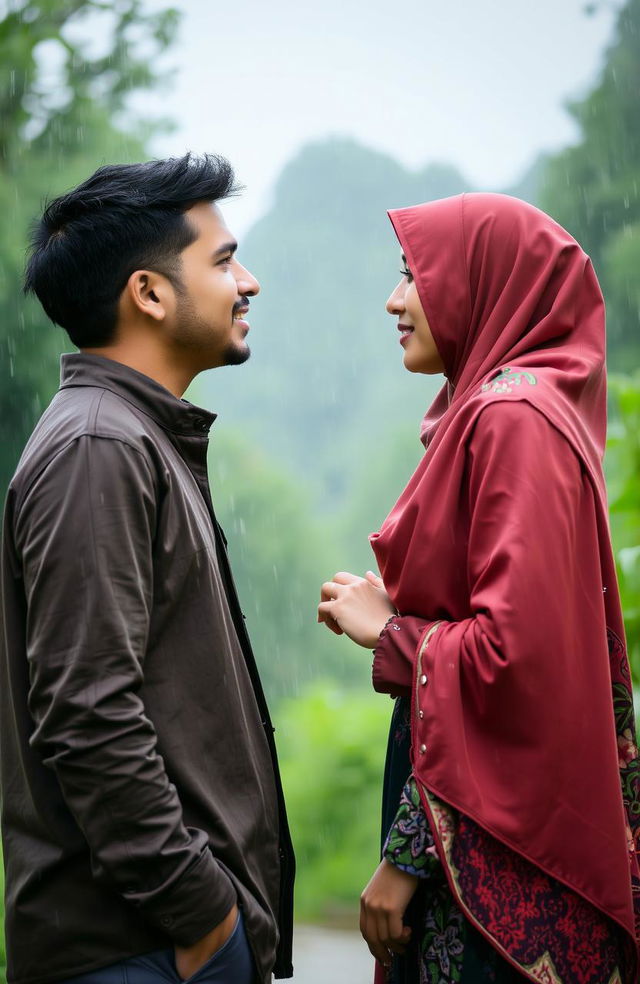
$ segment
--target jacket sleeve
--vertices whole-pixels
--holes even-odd
[[[210,853],[205,832],[184,826],[180,801],[157,751],[155,727],[145,712],[141,693],[154,587],[152,562],[157,496],[152,472],[143,453],[120,440],[84,435],[63,449],[33,484],[19,508],[15,527],[27,605],[27,652],[30,684],[29,708],[34,724],[31,744],[55,773],[64,797],[88,844],[94,877],[109,884],[177,943],[188,945],[197,941],[223,919],[237,898],[231,882]]]
[[[372,674],[373,689],[381,693],[387,693],[394,697],[410,695],[414,678],[416,653],[419,647],[420,639],[433,623],[426,619],[411,615],[403,616],[399,615],[388,621],[380,636],[374,651]]]

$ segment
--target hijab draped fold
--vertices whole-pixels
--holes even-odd
[[[629,672],[608,522],[602,463],[606,433],[604,302],[590,260],[573,238],[545,214],[524,202],[502,195],[470,194],[389,212],[445,368],[446,383],[423,420],[424,457],[372,543],[387,591],[400,613],[442,623],[419,650],[421,675],[414,686],[413,765],[417,779],[433,794],[469,816],[500,841],[589,900],[635,938],[634,914],[640,889],[634,839],[638,831],[637,751],[631,739],[620,758],[621,734],[632,737],[633,721]]]

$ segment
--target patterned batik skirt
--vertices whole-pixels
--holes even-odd
[[[504,847],[471,820],[429,796],[431,813],[438,813],[438,829],[449,824],[449,868],[459,873],[463,895],[475,898],[480,910],[477,923],[503,943],[503,948],[524,970],[518,970],[466,917],[457,902],[440,859],[415,779],[410,774],[410,723],[408,699],[397,699],[390,733],[384,780],[382,856],[399,868],[420,878],[419,886],[405,915],[405,923],[412,929],[411,940],[403,957],[396,956],[385,979],[391,984],[520,984],[528,978],[554,984],[620,984],[634,978],[635,956],[620,929],[586,901],[533,866],[530,862]],[[511,885],[509,896],[503,893],[503,884]],[[379,968],[376,980],[383,979]]]

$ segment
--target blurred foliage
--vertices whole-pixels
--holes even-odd
[[[607,300],[609,333],[609,359],[612,367],[621,370],[640,365],[640,178],[640,0],[628,0],[619,10],[614,39],[608,51],[599,82],[586,98],[570,104],[569,109],[579,127],[581,138],[579,142],[548,161],[539,203],[574,235],[592,258]]]
[[[363,660],[346,637],[337,637],[315,621],[321,583],[334,573],[333,561],[337,548],[332,542],[332,528],[312,518],[310,498],[302,485],[271,464],[263,453],[238,432],[228,434],[219,420],[214,426],[210,459],[212,493],[219,519],[227,537],[234,576],[266,692],[270,700],[296,695],[313,680],[329,677],[347,684],[369,685],[371,661]]]
[[[300,919],[340,922],[357,927],[360,894],[379,862],[381,814],[381,791],[384,756],[392,703],[379,695],[346,693],[331,683],[317,685],[302,698],[283,701],[278,708],[278,744],[288,809],[297,857],[296,912]],[[367,660],[367,654],[360,650],[360,658]]]
[[[362,574],[369,568],[375,569],[375,559],[368,539],[371,532],[379,530],[392,505],[398,498],[424,453],[424,448],[419,439],[419,427],[416,421],[408,420],[401,426],[382,428],[378,440],[381,453],[373,455],[367,465],[355,475],[350,493],[345,502],[336,526],[341,538],[343,553],[342,567]]]
[[[613,375],[609,379],[612,411],[607,446],[606,468],[611,526],[629,651],[635,685],[640,687],[640,369],[631,376]]]
[[[4,220],[0,228],[0,488],[4,490],[31,429],[57,386],[59,351],[72,348],[65,334],[52,326],[36,301],[22,297],[21,286],[28,224],[41,213],[43,199],[49,199],[85,179],[99,164],[115,160],[134,160],[144,157],[148,126],[126,116],[127,98],[133,93],[158,84],[161,80],[153,67],[175,31],[178,15],[171,9],[146,14],[141,0],[13,0],[0,24],[0,205]]]
[[[285,786],[299,865],[297,908],[303,918],[356,918],[358,894],[377,864],[382,767],[391,702],[358,692],[369,688],[370,655],[314,623],[319,585],[341,567],[362,571],[374,562],[365,536],[381,522],[419,458],[418,425],[438,383],[403,371],[393,322],[383,304],[396,282],[399,250],[384,210],[470,189],[456,169],[440,164],[411,173],[391,159],[343,138],[307,146],[285,169],[276,189],[273,209],[249,232],[240,256],[263,282],[263,292],[253,303],[252,361],[208,375],[199,387],[222,416],[213,430],[211,457],[212,487],[261,671],[275,710]],[[0,203],[5,219],[0,232],[0,480],[3,489],[34,422],[56,385],[58,352],[70,343],[20,291],[27,225],[43,201],[78,183],[104,161],[144,159],[150,130],[126,112],[128,95],[161,82],[154,67],[176,31],[175,11],[146,13],[141,0],[13,0],[0,26]],[[620,11],[616,33],[600,81],[592,93],[571,108],[582,134],[579,143],[551,159],[539,159],[511,192],[543,206],[572,231],[593,256],[608,301],[611,363],[626,369],[640,363],[640,205],[640,131],[637,126],[640,85],[640,0],[629,0]],[[640,374],[611,378],[612,417],[607,463],[612,527],[634,674],[640,680]],[[227,419],[243,432],[228,432]]]
[[[438,384],[434,380],[405,373],[394,320],[385,312],[385,301],[399,278],[400,249],[384,210],[388,208],[461,192],[468,182],[453,168],[433,164],[413,174],[389,156],[367,149],[351,140],[338,138],[307,145],[284,169],[276,185],[272,210],[252,227],[240,245],[239,257],[262,283],[262,292],[252,302],[251,360],[243,368],[243,387],[237,386],[234,367],[209,377],[214,407],[248,430],[267,452],[313,485],[316,509],[329,514],[351,494],[353,482],[382,451],[384,433],[390,428],[417,425]]]

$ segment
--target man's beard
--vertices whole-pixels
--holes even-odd
[[[248,345],[244,339],[241,343],[230,343],[223,352],[223,365],[240,365],[249,359],[251,353]],[[233,312],[234,317],[241,312],[244,314],[249,305],[248,298],[244,296],[234,305]]]
[[[223,361],[223,365],[241,365],[249,359],[251,352],[249,347],[245,342],[241,348],[238,344],[230,343],[224,351],[222,355]]]
[[[180,297],[179,316],[179,332],[182,344],[192,348],[202,348],[202,341],[211,330],[210,326],[196,314],[192,301],[185,292],[176,289]],[[218,365],[239,365],[247,361],[251,354],[249,346],[244,342],[230,342],[221,354],[222,362]]]

